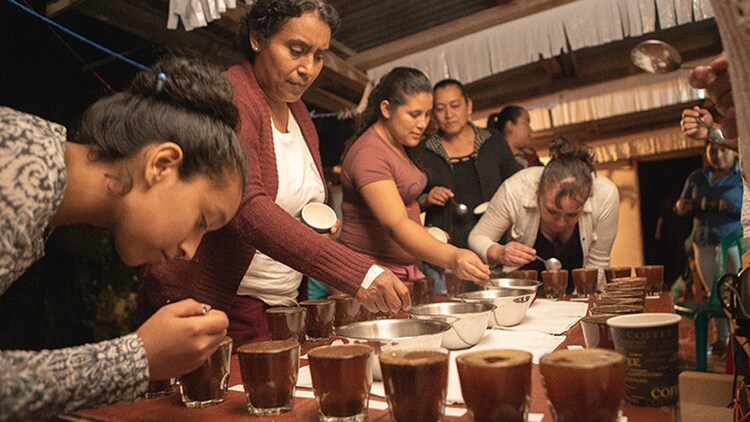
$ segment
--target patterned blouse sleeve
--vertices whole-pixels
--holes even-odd
[[[144,347],[136,333],[124,337],[99,343],[55,350],[31,351],[0,350],[0,420],[34,420],[77,409],[134,399],[146,390],[148,383],[148,363]],[[0,108],[0,295],[43,254],[45,231],[61,203],[66,179],[64,159],[65,128],[49,121],[5,107]]]
[[[131,401],[145,392],[148,384],[148,371],[145,350],[139,336],[134,333],[123,337],[94,344],[55,350],[31,351],[0,351],[0,358],[0,410],[0,421],[41,419],[83,408],[88,408],[123,401]]]

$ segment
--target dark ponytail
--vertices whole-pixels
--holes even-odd
[[[525,110],[523,107],[515,105],[510,105],[503,108],[500,112],[492,114],[488,117],[487,124],[487,128],[493,128],[504,134],[505,127],[508,121],[512,121],[515,125]]]
[[[180,167],[180,178],[188,179],[197,175],[204,175],[215,181],[223,180],[226,175],[236,173],[241,179],[244,192],[247,174],[247,162],[243,151],[236,138],[234,131],[239,126],[239,113],[233,102],[233,90],[229,81],[223,76],[218,68],[197,59],[176,56],[160,60],[152,66],[153,71],[144,71],[137,74],[126,91],[101,99],[88,108],[83,115],[76,141],[94,146],[91,159],[113,161],[132,156],[149,144],[171,141],[179,145],[184,155]],[[120,180],[123,186],[130,186],[133,180]]]
[[[380,80],[369,95],[366,109],[358,117],[358,123],[354,135],[347,141],[342,158],[346,154],[356,140],[371,126],[376,123],[381,116],[380,105],[384,100],[388,101],[392,109],[405,104],[409,96],[421,93],[432,93],[432,88],[429,79],[419,70],[407,67],[396,67],[384,76]]]
[[[558,137],[551,142],[549,148],[551,159],[544,169],[540,180],[537,194],[539,198],[551,189],[557,188],[558,192],[555,198],[555,205],[560,206],[561,198],[570,197],[584,201],[590,196],[593,182],[592,173],[595,173],[593,152],[588,146],[571,142],[563,137]]]

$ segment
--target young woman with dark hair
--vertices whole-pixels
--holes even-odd
[[[65,127],[9,108],[0,107],[0,214],[3,220],[0,235],[0,295],[44,253],[44,241],[56,225],[89,224],[110,230],[118,254],[126,264],[134,266],[168,260],[191,259],[205,233],[223,227],[238,210],[246,182],[246,160],[233,132],[238,122],[238,112],[232,102],[232,87],[216,68],[183,58],[162,59],[150,72],[141,72],[126,91],[97,101],[84,114],[79,132],[67,143]],[[227,315],[189,298],[163,307],[130,335],[108,341],[56,350],[30,351],[0,351],[0,420],[36,420],[82,408],[134,399],[145,392],[149,381],[179,376],[196,368],[216,349],[226,334]]]
[[[426,76],[416,69],[401,67],[394,69],[382,78],[369,96],[366,110],[362,114],[356,134],[348,146],[343,161],[341,178],[343,194],[342,209],[344,220],[340,241],[354,250],[372,256],[381,264],[388,267],[402,280],[416,279],[424,276],[415,264],[418,258],[443,268],[450,268],[463,280],[483,281],[489,277],[489,268],[471,251],[440,242],[428,233],[419,220],[420,209],[417,199],[427,184],[426,176],[407,154],[406,148],[415,147],[420,141],[429,121],[432,107],[432,87]]]

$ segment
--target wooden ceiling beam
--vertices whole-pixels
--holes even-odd
[[[315,86],[311,86],[303,95],[303,101],[310,106],[312,106],[319,109],[331,111],[336,111],[341,110],[355,106],[355,103],[328,91],[319,88]]]
[[[220,20],[210,23],[208,27],[185,32],[182,28],[171,30],[166,28],[166,14],[164,10],[147,2],[131,0],[109,0],[105,1],[86,1],[73,5],[78,11],[156,44],[171,48],[186,48],[197,51],[208,60],[224,67],[228,67],[242,61],[244,56],[234,47],[234,34],[238,31],[239,20],[247,6],[238,2],[238,7],[227,11]],[[336,82],[326,84],[325,90],[319,87],[304,97],[311,103],[319,107],[327,106],[326,110],[336,110],[353,105],[358,99],[368,81],[366,74],[356,68],[329,50],[325,55],[325,64],[321,76],[325,80]],[[314,98],[318,94],[322,98]]]
[[[480,12],[451,21],[389,43],[359,53],[347,59],[350,63],[360,69],[365,70],[402,57],[414,53],[451,41],[463,36],[552,8],[572,2],[577,0],[510,0]]]
[[[600,46],[579,50],[569,57],[564,54],[553,59],[562,61],[561,66],[566,77],[557,76],[550,62],[544,61],[529,64],[500,73],[466,85],[467,94],[472,98],[475,114],[479,115],[493,111],[505,104],[522,102],[568,90],[642,74],[631,62],[629,51],[639,42],[647,37],[628,39]],[[687,60],[694,61],[707,60],[720,53],[722,48],[717,28],[713,21],[705,21],[678,28],[647,35],[649,37],[662,39],[674,45]]]

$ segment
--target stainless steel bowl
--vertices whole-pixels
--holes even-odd
[[[431,320],[444,321],[450,324],[451,328],[443,337],[442,346],[449,349],[463,349],[475,345],[481,340],[488,325],[488,322],[495,307],[492,303],[443,302],[413,307],[409,312],[412,318],[423,320]]]
[[[508,289],[520,289],[533,290],[536,294],[537,288],[543,284],[536,280],[526,279],[504,278],[492,278],[483,286],[489,290],[501,288]]]
[[[502,326],[511,326],[519,324],[524,318],[536,294],[536,290],[531,290],[524,288],[515,289],[507,288],[500,288],[491,290],[483,290],[465,293],[458,296],[460,300],[470,303],[490,303],[496,305],[489,322],[489,327]]]
[[[360,322],[334,328],[334,332],[344,343],[367,344],[374,348],[374,352],[369,362],[373,373],[373,378],[378,380],[382,379],[378,357],[381,352],[399,349],[434,348],[440,348],[445,333],[452,329],[447,322],[412,319],[385,319]]]

